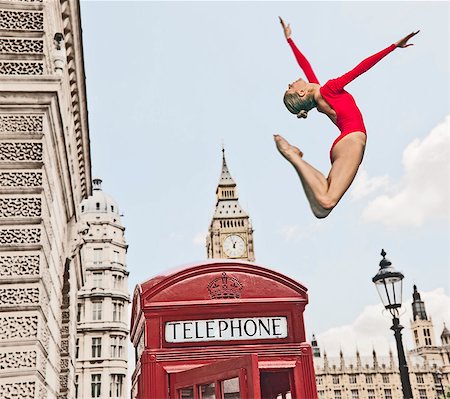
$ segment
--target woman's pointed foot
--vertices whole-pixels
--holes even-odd
[[[278,150],[284,158],[291,162],[297,158],[302,158],[303,156],[303,152],[297,147],[292,145],[285,139],[281,136],[276,134],[277,135],[274,135],[275,144],[276,144]]]

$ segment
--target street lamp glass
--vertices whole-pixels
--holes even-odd
[[[396,308],[400,308],[402,303],[402,281],[404,277],[402,273],[395,270],[392,266],[391,262],[385,258],[386,254],[383,249],[382,254],[383,258],[380,263],[380,268],[377,274],[373,278],[372,280],[376,286],[378,292],[382,302],[386,309],[387,309],[394,315],[398,314]]]

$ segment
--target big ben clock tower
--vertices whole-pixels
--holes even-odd
[[[237,195],[236,184],[229,172],[225,158],[225,150],[222,148],[223,156],[222,168],[220,179],[216,191],[216,195],[217,199],[215,211],[210,225],[207,238],[207,254],[208,258],[219,258],[247,260],[253,262],[255,259],[253,241],[253,231],[250,219],[248,215],[240,206]]]

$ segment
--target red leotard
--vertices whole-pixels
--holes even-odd
[[[330,152],[330,158],[334,147],[343,137],[350,133],[359,131],[366,134],[366,128],[365,128],[362,115],[352,95],[343,88],[357,77],[371,68],[379,61],[396,48],[395,43],[385,49],[367,58],[350,71],[338,78],[327,81],[325,85],[319,88],[322,96],[333,109],[336,113],[336,124],[341,133],[333,143]],[[292,39],[287,39],[300,66],[305,74],[309,82],[314,83],[319,83],[307,59],[298,49]]]

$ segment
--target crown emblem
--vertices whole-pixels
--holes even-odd
[[[211,281],[207,286],[211,299],[225,299],[240,298],[240,291],[242,290],[243,286],[237,278],[228,276],[224,271],[221,276]]]

